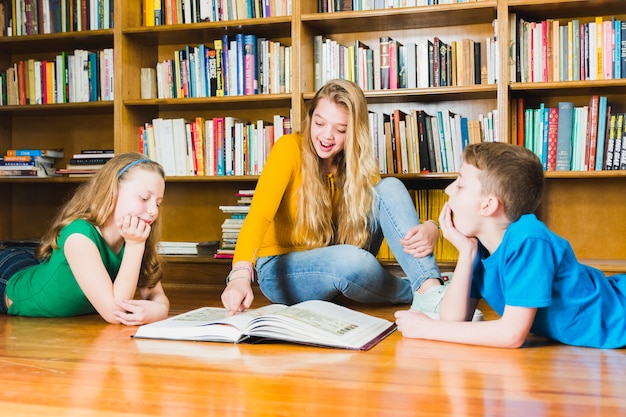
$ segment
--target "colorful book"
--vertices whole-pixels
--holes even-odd
[[[558,129],[557,148],[556,171],[569,171],[571,168],[572,144],[573,120],[574,106],[573,102],[558,102]]]

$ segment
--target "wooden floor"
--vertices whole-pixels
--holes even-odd
[[[131,338],[136,328],[107,324],[96,315],[69,319],[38,319],[0,316],[0,416],[307,416],[311,417],[358,416],[618,416],[626,414],[626,350],[598,350],[561,346],[530,337],[528,346],[517,350],[495,349],[404,339],[397,331],[368,352],[357,352],[283,344],[261,345],[237,345],[214,343],[137,340]],[[176,286],[166,288],[176,313],[205,305],[219,305],[219,289]],[[393,320],[394,307],[367,307],[350,305],[363,311]],[[259,295],[256,306],[265,302]]]

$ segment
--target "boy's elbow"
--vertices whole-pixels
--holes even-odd
[[[501,346],[505,348],[509,348],[514,349],[519,348],[523,346],[526,340],[527,334],[520,332],[513,331],[511,332],[507,332],[502,334],[501,342]]]

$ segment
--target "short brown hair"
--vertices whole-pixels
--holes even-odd
[[[482,171],[479,176],[483,192],[494,194],[502,201],[507,217],[512,221],[516,221],[521,215],[535,212],[541,202],[544,184],[544,175],[542,163],[533,152],[519,145],[497,142],[484,142],[468,145],[464,151],[464,161]]]

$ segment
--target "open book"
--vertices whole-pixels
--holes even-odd
[[[387,320],[362,313],[327,301],[312,300],[289,306],[274,304],[229,316],[225,309],[214,307],[203,307],[175,316],[139,327],[134,337],[139,338],[245,343],[257,343],[263,341],[282,341],[308,345],[358,350],[368,350],[395,330],[395,324]]]

